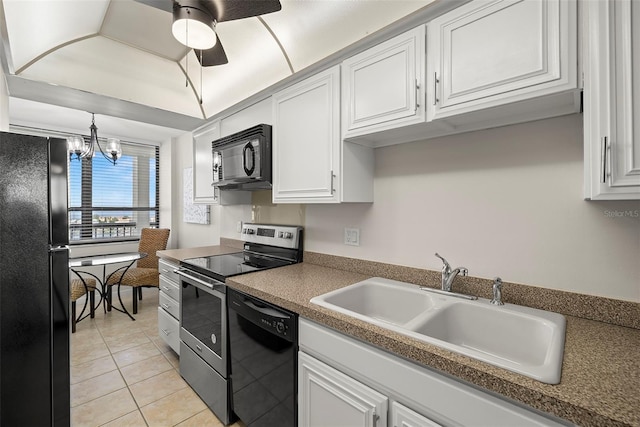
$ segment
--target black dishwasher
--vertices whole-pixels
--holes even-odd
[[[228,287],[227,291],[229,352],[231,363],[230,375],[232,392],[232,406],[235,413],[248,427],[293,427],[297,425],[297,354],[298,348],[297,325],[297,315],[293,313]]]

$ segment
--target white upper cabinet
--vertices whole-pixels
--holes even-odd
[[[574,0],[547,0],[543,1],[523,0],[475,0],[441,16],[427,24],[427,121],[450,117],[453,124],[465,124],[465,113],[508,105],[508,109],[492,110],[490,115],[471,117],[471,121],[486,121],[486,127],[512,122],[531,120],[579,111],[577,92],[577,6]],[[544,102],[526,103],[522,101],[565,92],[567,97],[548,97]]]
[[[585,198],[596,200],[625,200],[640,199],[640,30],[640,4],[631,0],[603,1],[585,1],[584,8],[584,80]]]
[[[342,66],[343,130],[345,137],[354,136],[425,122],[424,95],[425,53],[425,26],[422,25],[414,29],[349,58],[343,61]]]
[[[273,187],[272,194],[274,203],[336,203],[350,201],[372,201],[373,154],[370,148],[343,143],[340,136],[340,66],[335,66],[286,88],[273,96]]]
[[[212,150],[211,142],[221,137],[221,122],[217,120],[195,131],[193,137],[193,200],[195,204],[229,205],[244,204],[251,204],[251,193],[246,191],[222,191],[212,185],[213,181]]]
[[[217,203],[217,199],[215,189],[212,185],[213,181],[212,154],[211,142],[220,137],[220,122],[216,121],[202,128],[198,129],[193,136],[193,199],[194,203],[205,204]]]

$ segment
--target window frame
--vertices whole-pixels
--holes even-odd
[[[82,162],[81,183],[81,202],[80,207],[72,207],[69,203],[67,217],[69,218],[71,212],[81,212],[81,222],[80,227],[73,227],[70,221],[68,222],[69,233],[69,246],[111,243],[134,242],[139,240],[139,234],[133,235],[126,235],[126,226],[122,235],[117,231],[115,237],[102,238],[94,237],[95,230],[100,227],[94,226],[93,219],[94,213],[104,211],[151,212],[155,212],[155,221],[150,223],[151,227],[158,228],[160,223],[160,197],[159,193],[160,167],[160,146],[131,141],[120,141],[127,145],[135,145],[148,147],[152,147],[155,152],[153,157],[155,160],[155,206],[142,207],[122,206],[103,206],[99,207],[93,206],[93,187],[86,191],[84,185],[93,186],[93,164],[92,159],[84,158],[80,160]],[[79,228],[84,237],[76,239],[71,239],[72,228]],[[79,161],[74,158],[68,162]],[[95,156],[101,156],[98,151]],[[90,231],[91,237],[87,236]]]

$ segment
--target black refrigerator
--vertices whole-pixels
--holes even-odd
[[[0,426],[70,426],[70,352],[67,193],[67,146],[65,140],[31,136],[0,132],[0,392]]]

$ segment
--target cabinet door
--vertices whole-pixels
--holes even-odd
[[[360,426],[377,427],[387,427],[388,399],[383,395],[333,368],[300,351],[298,359],[299,367],[299,394],[298,398],[299,406],[299,425],[307,427],[340,427],[345,426],[356,427]]]
[[[572,0],[550,0],[540,1],[518,0],[475,0],[435,19],[428,24],[427,51],[427,87],[434,88],[433,92],[428,91],[428,120],[512,103],[544,95],[577,88],[576,2]]]
[[[387,41],[343,61],[342,66],[343,98],[344,106],[343,115],[345,136],[355,135],[394,128],[411,124],[424,122],[425,114],[423,93],[425,54],[425,25],[417,28]]]
[[[339,65],[289,87],[273,96],[273,111],[274,117],[272,150],[273,160],[273,203],[290,203],[335,203],[340,201],[340,186],[336,185],[341,178],[340,170],[339,87]]]
[[[391,406],[390,416],[392,427],[441,427],[441,425],[433,421],[397,402],[393,402]]]
[[[585,197],[593,200],[618,199],[640,199],[640,32],[631,30],[640,28],[640,5],[630,0],[585,2],[585,60],[584,73],[585,77],[584,100],[585,176]]]
[[[215,191],[212,185],[213,179],[212,153],[211,142],[220,137],[220,122],[217,121],[194,133],[193,146],[193,197],[194,203],[208,203],[206,204],[218,203]]]

